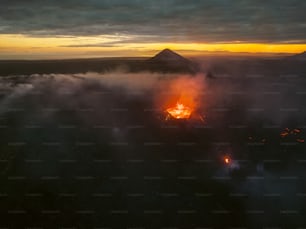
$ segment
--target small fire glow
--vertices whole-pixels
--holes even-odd
[[[293,129],[285,128],[282,132],[281,130],[280,136],[281,138],[294,137],[296,141],[300,143],[304,143],[305,141],[304,139],[300,137],[302,132],[301,130],[297,128]]]
[[[230,164],[231,161],[229,157],[227,156],[224,157],[224,161],[226,164]]]
[[[173,118],[180,119],[187,119],[191,116],[192,110],[192,109],[186,106],[181,103],[177,102],[176,106],[174,107],[168,108],[167,111]]]

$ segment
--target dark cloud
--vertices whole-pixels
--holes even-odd
[[[132,0],[128,1],[122,0],[103,1],[91,0],[87,1],[75,0],[63,0],[43,1],[33,0],[29,1],[13,0],[0,0],[2,6],[0,10],[0,34],[11,33],[25,34],[31,36],[56,36],[60,35],[71,36],[88,36],[106,34],[113,35],[120,34],[149,36],[156,36],[152,41],[182,41],[223,42],[229,41],[262,42],[283,42],[287,43],[296,42],[306,42],[306,21],[305,16],[306,2],[301,0],[286,1],[282,0],[261,1],[249,0],[231,2],[223,0],[192,1],[172,0],[164,0],[148,1]],[[144,36],[144,40],[151,40]]]

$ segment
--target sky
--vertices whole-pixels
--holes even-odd
[[[127,57],[150,56],[165,48],[171,48],[180,53],[192,56],[200,56],[209,53],[280,53],[298,53],[306,50],[306,1],[302,0],[164,0],[128,0],[26,0],[0,0],[0,59],[44,59],[82,57]]]

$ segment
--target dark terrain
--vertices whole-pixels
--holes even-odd
[[[0,227],[5,228],[55,228],[230,228],[305,228],[306,202],[306,157],[305,153],[306,109],[306,61],[291,59],[266,60],[261,58],[240,60],[215,59],[205,63],[200,61],[195,63],[167,52],[163,56],[150,59],[105,59],[50,61],[0,61],[0,95]],[[162,83],[187,74],[192,79],[197,75],[203,78],[204,90],[196,113],[204,117],[204,122],[198,119],[183,120],[165,119],[166,115],[162,107],[156,107],[155,96],[166,97],[168,92],[157,87]],[[232,160],[229,165],[224,163],[224,156],[229,156]],[[149,86],[141,83],[153,79],[157,78]],[[117,79],[116,75],[128,76],[123,80]],[[210,77],[204,76],[209,71]]]
[[[70,74],[92,72],[107,72],[120,69],[129,72],[137,72],[148,71],[152,72],[177,73],[177,72],[184,73],[194,73],[198,71],[196,64],[178,55],[168,49],[164,50],[155,57],[151,58],[107,58],[85,59],[51,60],[0,60],[0,75],[4,76],[7,75],[19,75],[42,74]],[[171,55],[176,56],[177,59],[171,59]],[[161,59],[159,55],[163,55]]]

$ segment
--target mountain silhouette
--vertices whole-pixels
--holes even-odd
[[[180,55],[169,49],[164,49],[153,57],[152,56],[151,60],[156,61],[166,61],[164,62],[171,61],[175,61],[184,62],[188,61],[188,60]]]
[[[185,58],[184,57],[169,49],[164,49],[153,57],[148,60],[152,65],[153,66],[157,69],[159,68],[162,71],[169,71],[173,72],[174,71],[192,73],[196,73],[197,71],[197,65],[189,59]]]

